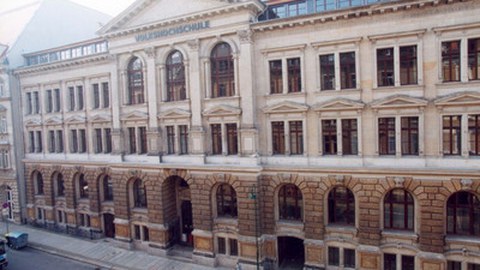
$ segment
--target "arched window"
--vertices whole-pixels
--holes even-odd
[[[212,51],[210,59],[211,65],[211,72],[212,94],[212,98],[218,97],[222,97],[233,96],[235,91],[234,90],[235,86],[234,81],[234,63],[231,50],[230,45],[226,43],[220,43],[215,46]]]
[[[43,195],[44,193],[44,186],[43,177],[41,173],[37,171],[34,174],[34,180],[35,194],[38,195]]]
[[[106,175],[101,178],[101,182],[103,194],[103,201],[113,201],[113,183],[110,176],[108,175]]]
[[[328,198],[328,207],[329,223],[334,224],[338,224],[355,225],[355,202],[353,194],[348,188],[342,187],[336,187],[330,191]]]
[[[279,218],[287,220],[302,220],[302,194],[298,187],[292,184],[288,184],[283,186],[282,186],[280,190],[278,195],[279,207]]]
[[[448,199],[447,206],[447,232],[452,234],[469,235],[480,235],[480,202],[479,197],[469,192],[461,191],[454,194]]]
[[[392,189],[386,196],[384,200],[384,228],[390,229],[413,230],[414,222],[414,203],[413,198],[410,193],[403,189]]]
[[[63,175],[61,173],[57,173],[54,177],[55,189],[55,194],[57,197],[61,197],[65,196],[65,191]]]
[[[218,188],[216,193],[217,209],[217,215],[220,217],[237,217],[237,200],[236,193],[232,186],[228,184],[221,184]]]
[[[88,192],[89,186],[88,188],[88,183],[85,179],[85,175],[84,174],[80,174],[78,177],[78,186],[79,194],[80,198],[85,199],[83,198],[88,198]]]
[[[147,206],[147,201],[146,190],[145,185],[141,179],[136,179],[133,184],[133,193],[134,207],[146,208]]]
[[[178,50],[171,52],[166,61],[167,83],[167,101],[177,101],[186,99],[185,67],[183,61],[183,55]]]
[[[128,92],[129,104],[139,104],[144,103],[144,84],[143,65],[142,61],[137,57],[135,57],[130,60],[127,70],[128,76]]]

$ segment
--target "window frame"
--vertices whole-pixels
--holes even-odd
[[[166,96],[165,100],[168,102],[182,101],[187,99],[186,82],[186,71],[184,57],[182,52],[178,50],[174,50],[169,53],[166,59],[165,65],[165,69],[166,75],[165,73],[166,83]],[[176,54],[180,55],[180,63],[173,63],[173,56]],[[180,78],[173,78],[176,77],[172,74],[177,70],[180,70],[181,74]],[[177,86],[184,87],[179,90],[176,88]]]
[[[225,42],[218,42],[212,49],[210,53],[210,90],[211,88],[210,97],[213,98],[232,97],[237,95],[236,86],[237,88],[236,77],[235,72],[237,72],[236,61],[234,56],[234,52],[232,47],[229,43]],[[222,56],[218,55],[220,49],[221,51],[221,46],[227,46],[229,51],[229,56]],[[226,85],[225,92],[224,94],[220,88],[220,82],[226,81]],[[222,62],[226,63],[225,69],[219,69],[223,66]]]
[[[401,188],[395,188],[387,192],[383,200],[383,228],[389,230],[415,231],[415,203],[413,195],[405,189]],[[394,205],[400,205],[403,209],[403,225],[399,227],[395,226],[395,218]],[[394,191],[403,191],[403,201],[396,201],[393,195]],[[390,224],[387,224],[387,208],[389,212],[388,219]],[[411,213],[409,211],[409,207],[411,207]],[[412,220],[409,219],[410,215],[411,214]]]
[[[299,187],[293,184],[283,184],[278,190],[277,196],[278,208],[278,221],[286,221],[303,222],[304,215],[303,210],[304,212],[304,201],[302,192]],[[287,203],[289,199],[293,199],[295,203],[294,202],[293,209],[293,214],[288,212],[290,212],[288,208],[293,207]],[[289,191],[292,191],[292,196],[289,196]]]
[[[127,91],[127,105],[133,105],[144,104],[146,99],[145,98],[146,93],[145,92],[145,71],[144,73],[145,66],[144,62],[139,56],[134,56],[130,58],[126,69],[127,83],[126,87]]]
[[[327,224],[329,225],[356,226],[356,222],[357,216],[356,218],[357,210],[356,208],[357,204],[356,200],[355,195],[348,187],[342,186],[335,186],[328,192],[327,199],[327,211],[328,215]],[[353,211],[353,217],[349,217],[353,220],[349,219],[347,215],[344,215],[346,221],[337,221],[335,212],[337,211],[338,207],[337,208],[338,203],[336,202],[340,202],[344,204],[346,208],[345,211]],[[346,192],[344,197],[337,197],[337,189],[345,189]]]
[[[215,195],[216,203],[216,211],[217,217],[224,218],[229,218],[238,219],[238,204],[237,195],[235,190],[232,185],[225,183],[221,183],[216,189]]]

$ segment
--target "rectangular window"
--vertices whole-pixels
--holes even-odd
[[[447,270],[462,270],[461,263],[462,262],[454,261],[447,261]]]
[[[103,83],[102,84],[103,103],[103,108],[108,108],[110,106],[109,97],[109,86],[108,82],[105,82]]]
[[[64,152],[63,134],[63,131],[61,130],[57,130],[56,133],[57,145],[56,149],[57,153],[61,153]]]
[[[278,122],[273,122],[271,123],[272,127],[272,152],[274,155],[278,155],[285,154],[285,139],[284,128],[284,124],[283,120]]]
[[[287,59],[288,80],[288,91],[289,93],[296,92],[300,92],[302,87],[301,82],[301,73],[300,58],[290,58],[292,59]]]
[[[226,254],[226,242],[225,238],[221,237],[219,237],[217,238],[218,250],[218,254]]]
[[[74,111],[75,109],[75,91],[74,87],[70,87],[68,88],[69,90],[69,109],[70,111]]]
[[[51,130],[49,131],[48,142],[48,149],[49,153],[54,153],[55,151],[55,131]]]
[[[419,155],[419,122],[418,117],[401,117],[401,135],[402,155]]]
[[[480,264],[471,264],[470,262],[467,266],[467,270],[480,270]]]
[[[37,153],[41,153],[43,150],[42,135],[42,131],[36,131],[36,140],[37,138],[36,151]]]
[[[86,136],[85,129],[80,129],[79,132],[80,139],[79,146],[79,153],[85,153],[87,151]]]
[[[94,84],[92,85],[93,93],[93,109],[97,109],[100,108],[100,97],[99,86],[98,84]]]
[[[283,92],[283,81],[282,64],[282,60],[275,60],[269,62],[270,70],[270,93],[273,94],[278,94]]]
[[[3,150],[1,151],[0,152],[0,168],[5,169],[9,168],[9,154],[7,150]]]
[[[355,119],[342,119],[342,139],[343,155],[357,155],[358,153],[358,139],[357,120]]]
[[[237,125],[235,124],[226,124],[227,140],[228,155],[234,155],[238,154],[238,142],[237,129]]]
[[[84,99],[83,86],[77,86],[78,105],[78,110],[83,110],[84,108]]]
[[[339,266],[340,264],[340,252],[338,247],[328,247],[328,265],[335,266]]]
[[[31,114],[33,113],[32,98],[32,94],[33,93],[29,92],[27,93],[26,94],[26,106],[27,104],[26,108],[27,108],[26,112],[27,114]]]
[[[238,244],[237,239],[229,239],[230,255],[231,256],[238,256]]]
[[[54,111],[56,112],[60,112],[61,108],[61,104],[60,89],[55,89],[54,92],[54,104],[55,108]]]
[[[34,153],[35,149],[35,138],[34,131],[29,131],[29,151],[30,153]]]
[[[147,226],[142,226],[143,230],[143,241],[149,241],[149,230]]]
[[[443,155],[461,155],[461,116],[443,116]]]
[[[47,113],[51,113],[53,110],[53,99],[52,90],[47,90],[46,93],[47,97],[46,102],[46,111]]]
[[[341,85],[341,89],[351,89],[356,88],[356,71],[355,52],[347,52],[345,53],[340,53],[340,73]]]
[[[138,225],[134,225],[134,239],[137,240],[141,240],[141,235],[140,226]]]
[[[401,85],[408,85],[417,84],[417,45],[409,46],[400,47],[400,81]]]
[[[303,125],[302,121],[290,121],[289,124],[290,149],[290,154],[295,155],[299,155],[303,154]]]
[[[394,76],[394,48],[385,48],[383,49],[377,49],[377,83],[378,87],[393,86],[395,81]]]
[[[344,249],[344,266],[350,268],[356,268],[356,261],[355,250],[353,249]]]
[[[96,129],[94,130],[95,132],[95,153],[101,153],[103,152],[102,135],[102,130],[100,129]]]
[[[211,126],[212,146],[212,154],[217,155],[222,154],[222,139],[221,124],[212,124]]]
[[[384,261],[384,270],[396,270],[396,254],[389,254],[385,253],[383,257]]]
[[[78,141],[77,130],[71,130],[71,152],[73,153],[77,153],[78,151]]]
[[[479,80],[480,78],[480,38],[475,38],[477,39],[469,39],[468,42],[468,72],[469,80]]]
[[[112,141],[111,130],[110,128],[106,128],[105,130],[104,128],[105,138],[105,153],[111,153],[112,151]]]
[[[335,71],[334,58],[334,54],[330,54],[326,55],[321,55],[320,58],[321,86],[321,90],[334,90],[335,88]]]
[[[129,153],[131,154],[135,154],[137,152],[136,147],[136,140],[135,127],[130,127],[128,128],[129,142]]]
[[[146,127],[139,127],[139,131],[140,147],[140,153],[138,154],[143,154],[147,153],[148,149],[147,148],[147,136]]]
[[[175,127],[173,126],[168,126],[166,127],[167,135],[167,154],[174,154],[175,152],[175,130],[174,132]]]
[[[415,270],[415,265],[414,260],[415,262],[415,258],[414,256],[410,256],[402,255],[402,270]]]
[[[179,128],[180,146],[180,154],[188,154],[188,126],[186,125],[180,125]]]
[[[322,120],[322,129],[323,149],[323,153],[326,155],[332,155],[337,154],[337,124],[336,120]]]
[[[378,118],[379,146],[379,155],[395,155],[396,153],[395,120],[395,118]]]
[[[39,114],[40,112],[40,106],[39,97],[39,93],[40,92],[36,91],[34,93],[33,91],[34,97],[34,109],[35,114]]]
[[[442,65],[443,81],[446,82],[460,81],[460,70],[461,72],[460,63],[460,40],[455,41],[442,42]]]
[[[469,115],[468,122],[469,142],[470,140],[469,149],[469,154],[477,156],[480,155],[480,115]]]

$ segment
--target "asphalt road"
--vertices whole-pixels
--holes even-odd
[[[92,270],[99,269],[93,266],[46,253],[27,247],[20,250],[15,250],[7,248],[7,256],[9,263],[7,270],[64,270],[66,269],[71,270]]]

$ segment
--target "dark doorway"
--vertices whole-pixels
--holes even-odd
[[[105,237],[112,238],[116,237],[115,236],[115,230],[114,219],[114,215],[110,214],[104,214],[103,217],[104,221],[104,225]]]
[[[278,237],[277,241],[278,243],[278,251],[279,269],[288,270],[299,270],[303,269],[305,260],[304,247],[303,240],[298,238],[290,237]]]
[[[192,205],[190,201],[182,201],[181,208],[182,230],[182,235],[181,239],[182,243],[188,246],[193,246],[193,239],[192,234],[193,228],[192,207]]]

